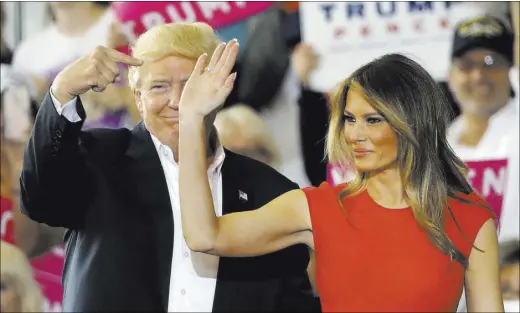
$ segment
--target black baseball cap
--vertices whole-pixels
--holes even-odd
[[[464,21],[458,24],[455,28],[452,51],[452,58],[460,57],[465,53],[470,50],[478,48],[485,48],[501,54],[513,64],[514,39],[514,35],[510,29],[498,18],[490,16],[482,16]]]

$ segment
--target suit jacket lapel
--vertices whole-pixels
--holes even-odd
[[[226,149],[225,150],[226,157],[222,167],[222,215],[243,211],[248,208],[252,208],[251,205],[254,204],[253,194],[249,188],[246,179],[243,175],[243,169],[237,168],[235,160],[237,155]]]
[[[132,137],[130,145],[127,151],[127,156],[129,161],[126,170],[131,175],[127,178],[133,187],[129,194],[143,206],[143,210],[149,212],[150,221],[143,221],[143,223],[150,222],[150,228],[142,227],[151,231],[151,244],[155,244],[157,270],[156,272],[158,284],[157,288],[160,295],[162,305],[167,312],[168,305],[173,244],[174,231],[173,214],[167,185],[163,169],[155,147],[149,133],[141,121],[132,131]]]

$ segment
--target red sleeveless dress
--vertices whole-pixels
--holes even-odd
[[[314,235],[316,266],[316,284],[321,300],[323,312],[455,312],[462,292],[464,279],[464,269],[456,260],[452,261],[432,244],[425,232],[419,228],[410,209],[388,209],[380,206],[372,200],[366,191],[354,196],[342,199],[343,208],[341,208],[338,196],[344,185],[332,187],[327,182],[318,187],[304,189],[308,201]],[[445,216],[445,230],[453,243],[464,255],[469,256],[474,239],[484,222],[493,217],[492,213],[479,206],[466,204],[450,198],[449,204],[459,225],[464,233],[459,231],[447,210]],[[473,200],[480,199],[474,195],[470,195]]]

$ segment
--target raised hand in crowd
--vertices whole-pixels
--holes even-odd
[[[85,93],[90,90],[97,92],[102,92],[110,84],[116,81],[120,72],[117,62],[132,66],[138,66],[142,65],[142,61],[129,56],[110,48],[98,46],[93,53],[83,57],[68,66],[58,74],[51,87],[52,93],[61,104],[65,104],[76,97]]]
[[[299,43],[294,49],[292,53],[291,58],[292,66],[298,77],[305,88],[308,88],[310,76],[317,66],[318,64],[318,56],[314,49],[311,45],[303,43]]]

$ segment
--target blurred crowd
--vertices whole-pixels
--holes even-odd
[[[36,223],[21,214],[19,208],[19,179],[24,145],[29,136],[40,105],[57,73],[81,56],[91,52],[98,45],[114,48],[126,47],[132,44],[123,31],[109,2],[48,2],[48,11],[52,22],[39,32],[24,39],[14,47],[10,47],[1,39],[1,137],[1,312],[37,312],[54,309],[45,300],[43,291],[33,273],[42,270],[48,263],[41,258],[49,255],[63,262],[63,230]],[[329,116],[327,94],[312,90],[309,79],[321,60],[311,44],[303,42],[299,28],[298,3],[279,2],[269,9],[242,22],[247,34],[228,32],[222,37],[247,36],[247,44],[243,46],[236,70],[238,74],[234,89],[215,122],[223,146],[230,150],[266,163],[304,188],[327,180],[337,184],[348,181],[349,171],[338,172],[325,158],[325,139]],[[504,29],[495,39],[477,46],[463,38],[454,39],[451,63],[447,81],[439,82],[452,102],[455,114],[448,135],[451,146],[464,161],[508,160],[500,210],[501,277],[505,302],[516,306],[520,297],[519,194],[519,133],[518,20],[518,3],[492,6],[485,2],[461,4],[459,9],[473,12],[468,20],[486,17]],[[125,75],[121,75],[121,79],[102,92],[91,91],[80,97],[88,114],[84,128],[130,128],[141,120]],[[2,9],[1,24],[11,18]],[[515,41],[516,51],[512,49]]]

